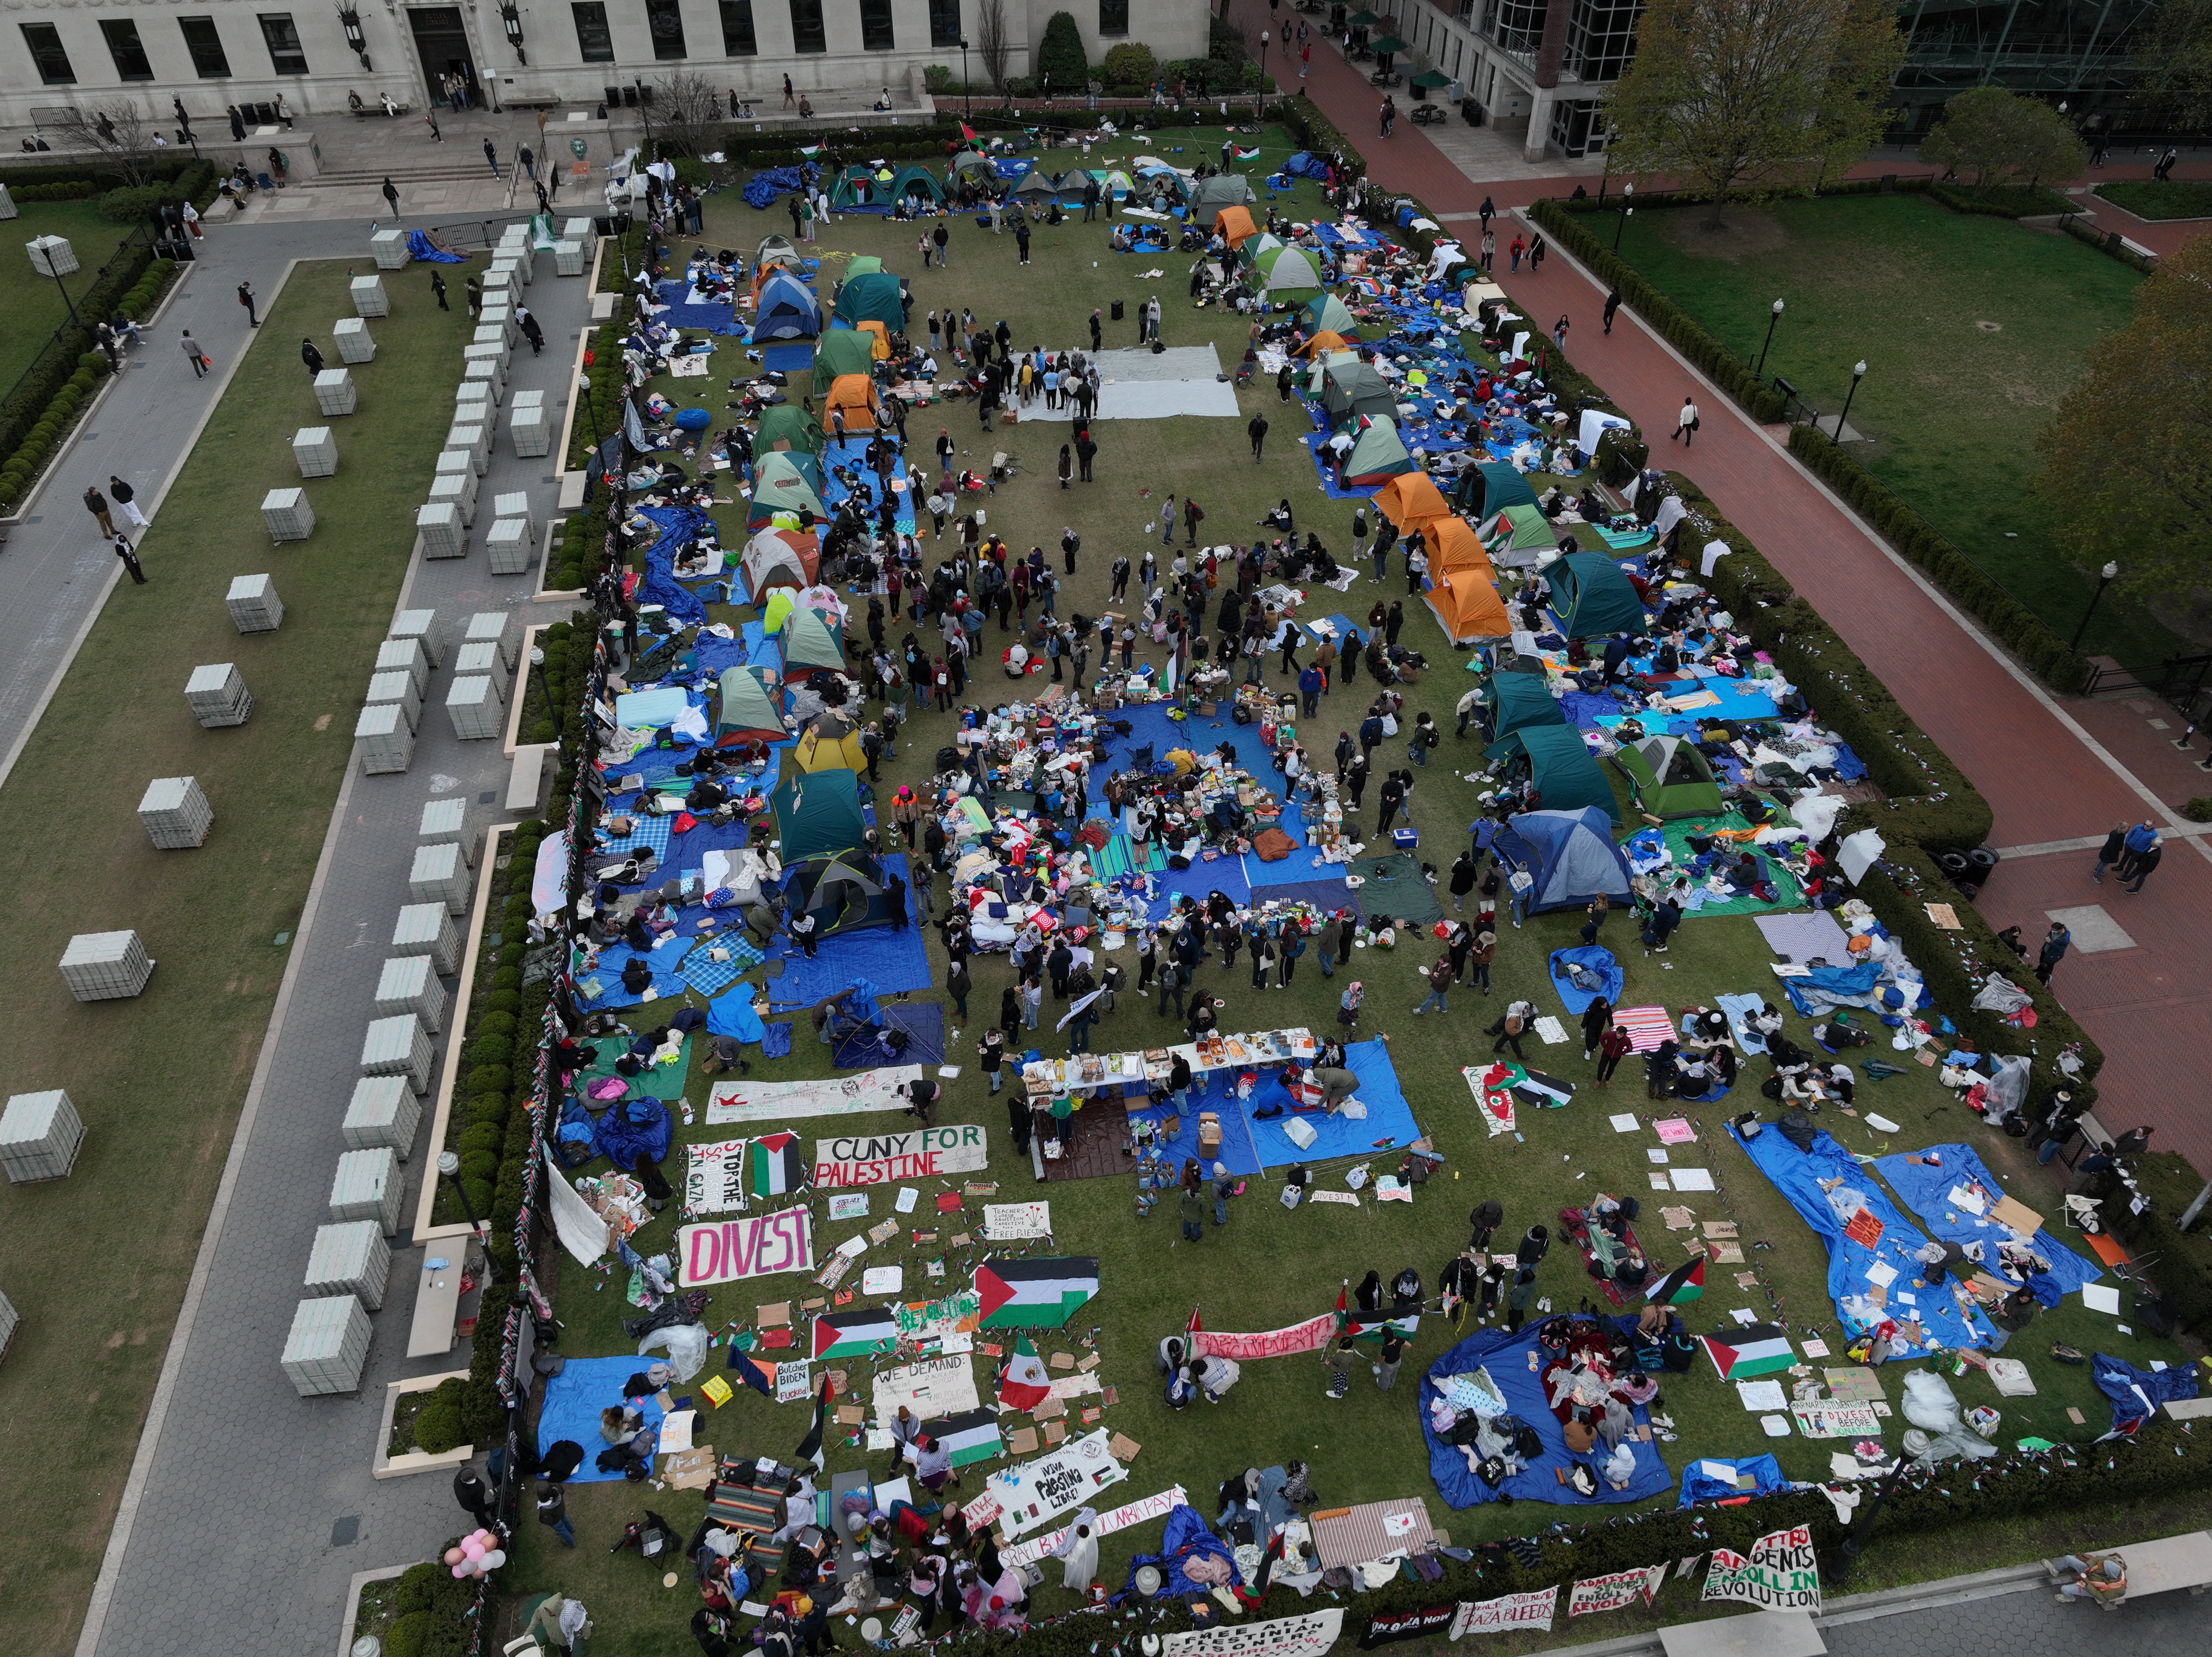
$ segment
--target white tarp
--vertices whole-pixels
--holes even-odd
[[[575,1259],[586,1266],[595,1263],[607,1252],[608,1241],[606,1223],[574,1188],[555,1157],[550,1143],[544,1150],[549,1184],[549,1207],[557,1238]]]

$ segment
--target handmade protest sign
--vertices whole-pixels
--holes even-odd
[[[1010,1539],[1042,1526],[1060,1514],[1092,1502],[1098,1491],[1128,1477],[1127,1468],[1109,1452],[1107,1433],[1103,1428],[1082,1438],[1070,1442],[1051,1454],[994,1475],[989,1491],[1002,1504],[1001,1531]]]
[[[1765,1534],[1753,1544],[1747,1556],[1716,1548],[1701,1597],[1705,1600],[1739,1600],[1771,1609],[1803,1609],[1817,1613],[1821,1606],[1817,1561],[1809,1527],[1801,1526]]]
[[[697,1223],[679,1229],[678,1235],[678,1254],[684,1286],[691,1287],[811,1269],[813,1264],[810,1212],[803,1206],[746,1218]]]
[[[1333,1607],[1307,1615],[1243,1625],[1228,1624],[1166,1635],[1161,1640],[1163,1657],[1323,1657],[1340,1636],[1344,1612],[1341,1607]]]
[[[975,1126],[948,1126],[892,1134],[843,1136],[817,1140],[813,1178],[816,1187],[824,1189],[877,1186],[983,1170],[988,1165],[985,1130]]]
[[[878,1068],[851,1076],[786,1082],[726,1079],[712,1085],[704,1119],[708,1125],[759,1122],[908,1108],[907,1102],[896,1089],[921,1077],[919,1065]]]
[[[1524,1629],[1547,1631],[1553,1627],[1559,1589],[1556,1587],[1511,1594],[1484,1601],[1459,1603],[1448,1637],[1455,1641],[1468,1634],[1494,1633]]]
[[[1151,1520],[1164,1518],[1176,1505],[1186,1505],[1188,1498],[1180,1484],[1162,1492],[1107,1510],[1099,1515],[1096,1534],[1106,1535]],[[1067,1527],[1060,1527],[1024,1541],[1002,1546],[1000,1556],[1003,1563],[1018,1568],[1049,1557],[1066,1535]]]
[[[872,1379],[872,1403],[878,1417],[887,1422],[904,1405],[918,1421],[978,1409],[979,1399],[970,1357],[963,1356],[928,1359],[877,1373]]]
[[[1580,1616],[1619,1611],[1640,1600],[1648,1605],[1655,1599],[1668,1569],[1663,1564],[1574,1581],[1571,1591],[1568,1609],[1569,1619]]]
[[[744,1138],[689,1145],[684,1207],[692,1214],[708,1215],[742,1211],[746,1206]]]

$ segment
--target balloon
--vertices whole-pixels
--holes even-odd
[[[463,1546],[463,1551],[468,1559],[471,1561],[480,1558],[484,1551],[483,1544],[472,1537]]]
[[[450,1566],[459,1564],[465,1557],[461,1547],[456,1546],[447,1550],[443,1557],[444,1562]]]
[[[465,1564],[456,1564],[452,1569],[451,1575],[458,1580],[465,1578],[469,1574]]]
[[[495,1569],[501,1567],[506,1563],[507,1557],[504,1550],[492,1550],[484,1554],[481,1563],[487,1570]]]

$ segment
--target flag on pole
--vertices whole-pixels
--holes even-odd
[[[1202,1325],[1199,1310],[1195,1305],[1186,1326],[1186,1333],[1195,1334],[1202,1332]]]
[[[1651,1303],[1670,1305],[1686,1304],[1702,1296],[1705,1283],[1705,1256],[1701,1253],[1668,1274],[1647,1291],[1647,1301]]]
[[[831,1392],[830,1379],[825,1372],[817,1393],[816,1405],[811,1429],[794,1453],[796,1460],[811,1462],[818,1472],[825,1467],[823,1441]]]
[[[960,127],[963,141],[973,143],[977,141],[977,134],[963,121]]]
[[[1048,1371],[1025,1333],[1018,1337],[1012,1355],[1000,1378],[997,1392],[998,1402],[1010,1410],[1026,1411],[1033,1409],[1050,1395],[1050,1381]]]
[[[1255,160],[1261,153],[1258,145],[1249,149],[1234,148],[1232,152],[1235,159],[1242,161]]]
[[[818,155],[821,148],[818,144],[815,146],[801,146],[799,151],[802,155],[810,159]]]

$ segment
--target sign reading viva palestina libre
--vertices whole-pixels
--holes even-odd
[[[813,1183],[823,1189],[891,1184],[986,1169],[988,1159],[985,1130],[975,1126],[946,1126],[893,1134],[844,1136],[818,1140]]]

